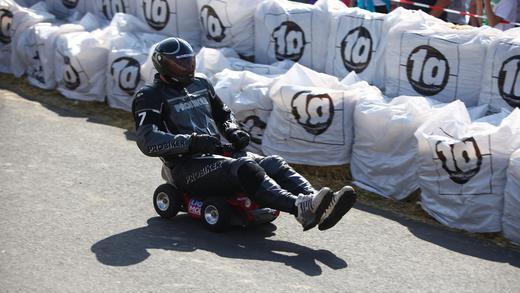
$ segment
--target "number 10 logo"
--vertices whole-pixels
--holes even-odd
[[[436,49],[427,45],[421,45],[414,49],[408,58],[406,66],[407,77],[414,90],[425,96],[432,96],[437,94],[443,90],[446,86],[448,81],[450,69],[449,64],[445,56]]]
[[[120,57],[113,61],[110,72],[114,80],[115,84],[118,84],[120,89],[132,97],[140,81],[140,63],[133,58],[129,57]]]
[[[349,31],[341,43],[341,54],[344,65],[347,70],[351,71],[355,71],[356,73],[360,73],[367,68],[369,64],[371,59],[372,49],[372,39],[369,31],[363,26],[360,26],[350,31]]]
[[[125,6],[123,2],[123,0],[102,0],[102,11],[104,15],[108,20],[112,19],[115,14],[119,12],[124,13],[126,13]]]
[[[226,35],[226,29],[216,12],[212,7],[208,5],[204,5],[201,9],[200,14],[200,19],[203,31],[206,33],[207,38],[216,42],[221,42],[225,39]]]
[[[504,61],[500,70],[498,80],[498,86],[499,92],[502,97],[510,106],[515,107],[520,107],[520,56],[513,56]]]
[[[165,28],[169,21],[170,13],[170,8],[166,0],[142,0],[142,7],[144,15],[147,22],[153,29],[157,30],[161,30]]]
[[[4,9],[0,9],[0,42],[4,43],[5,44],[9,44],[11,41],[11,34],[10,30],[12,25],[13,15],[9,10]]]
[[[273,39],[275,44],[275,53],[276,59],[280,61],[288,59],[296,62],[303,56],[306,43],[304,31],[303,32],[302,28],[295,23],[291,21],[284,21],[279,26],[275,28],[272,34]]]

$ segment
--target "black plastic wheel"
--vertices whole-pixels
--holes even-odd
[[[232,211],[230,206],[224,200],[218,199],[208,199],[203,203],[201,218],[206,228],[212,231],[217,232],[221,232],[229,228],[230,226],[231,213]]]
[[[153,197],[153,204],[155,209],[159,216],[163,218],[173,218],[181,210],[182,206],[182,194],[175,189],[176,188],[169,184],[161,184],[155,191]]]

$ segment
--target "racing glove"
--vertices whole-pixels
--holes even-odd
[[[248,146],[250,141],[250,135],[246,132],[242,130],[238,129],[235,130],[229,134],[227,138],[230,143],[232,143],[233,147],[237,150],[241,150]]]
[[[213,136],[205,134],[192,134],[190,138],[190,142],[189,149],[191,153],[210,154],[214,154],[217,150],[217,146],[220,146],[221,144],[219,139]]]

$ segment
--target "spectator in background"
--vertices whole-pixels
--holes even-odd
[[[402,4],[402,7],[413,10],[421,10],[427,13],[446,21],[447,13],[441,9],[439,10],[433,10],[429,8],[420,7],[409,4]],[[450,5],[450,0],[412,0],[415,2],[424,4],[432,6],[438,6],[443,8],[448,7],[449,3]]]
[[[372,12],[387,13],[389,13],[391,9],[390,6],[390,0],[358,0],[356,5],[360,8],[368,10]]]
[[[441,19],[445,21],[448,21],[448,13],[443,10],[444,8],[448,8],[454,1],[448,0],[437,0],[433,5],[442,9],[432,9],[430,12],[431,15]]]
[[[464,12],[468,11],[468,4],[469,4],[467,0],[451,0],[447,8],[460,12]],[[460,14],[452,13],[447,13],[447,21],[448,21],[455,24],[462,25],[466,25],[468,22],[466,16]]]
[[[470,2],[469,9],[469,13],[481,16],[483,15],[483,5],[482,0],[471,0]],[[479,27],[483,25],[482,19],[475,17],[470,17],[469,20],[469,24],[476,27]]]
[[[517,0],[501,0],[493,9],[491,5],[490,0],[484,0],[484,4],[489,26],[494,27],[501,30],[506,30],[514,27],[514,25],[509,23],[500,23],[504,21],[511,22],[516,22],[520,21],[520,6]]]

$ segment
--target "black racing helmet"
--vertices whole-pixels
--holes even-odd
[[[193,80],[195,70],[196,60],[194,52],[190,44],[181,38],[171,37],[159,42],[155,47],[152,57],[152,61],[155,68],[162,76],[172,81],[187,84]]]

